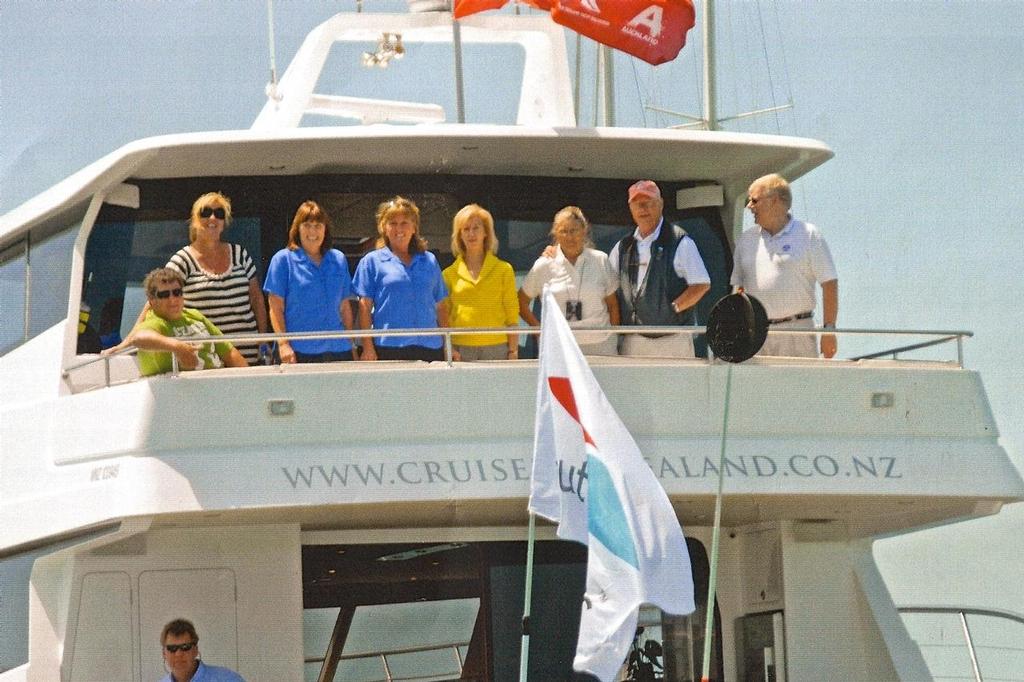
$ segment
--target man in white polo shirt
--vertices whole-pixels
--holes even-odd
[[[622,325],[695,325],[693,306],[710,290],[710,277],[694,242],[680,227],[665,223],[663,216],[664,204],[659,187],[652,180],[640,180],[628,189],[628,205],[637,228],[614,245],[608,258],[620,281],[619,302]],[[655,357],[694,357],[692,338],[687,334],[653,335],[625,334],[622,340],[621,351],[623,355]]]
[[[744,231],[736,241],[731,285],[735,288],[741,287],[764,304],[772,330],[787,329],[813,329],[816,304],[816,282],[822,288],[823,326],[829,328],[835,327],[838,310],[838,282],[835,267],[827,244],[815,226],[793,218],[790,212],[792,196],[788,182],[779,174],[770,174],[757,179],[749,186],[747,207],[751,210],[757,226]],[[818,348],[814,335],[769,335],[759,355],[818,357]],[[820,341],[821,354],[828,359],[836,354],[836,337],[832,334],[823,334]]]

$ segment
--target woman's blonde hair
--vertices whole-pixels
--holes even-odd
[[[485,230],[484,250],[493,254],[497,253],[499,244],[495,233],[493,217],[490,212],[479,205],[474,203],[463,207],[456,214],[453,219],[451,242],[451,251],[457,256],[465,256],[465,245],[461,236],[461,231],[473,218],[477,218],[483,223]]]
[[[391,199],[380,204],[376,212],[377,228],[379,236],[376,245],[377,249],[386,246],[390,249],[390,244],[386,235],[385,226],[390,219],[400,214],[409,216],[414,224],[414,233],[409,245],[410,253],[426,252],[428,243],[420,236],[420,211],[414,202],[401,196],[396,196]]]
[[[200,196],[193,204],[191,211],[189,225],[189,236],[190,242],[194,242],[198,233],[201,228],[199,213],[205,208],[211,208],[222,207],[225,212],[225,228],[229,225],[232,219],[232,212],[230,199],[220,192],[210,192]]]

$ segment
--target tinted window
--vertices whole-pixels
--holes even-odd
[[[30,248],[31,285],[28,339],[48,329],[67,317],[71,266],[73,247],[78,233],[77,226],[73,229],[68,229],[40,241],[33,241]]]

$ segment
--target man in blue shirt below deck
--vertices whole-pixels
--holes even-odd
[[[620,240],[610,251],[609,260],[619,279],[620,288],[618,292],[622,324],[663,326],[696,324],[693,306],[710,290],[710,278],[695,244],[682,228],[675,225],[666,225],[663,216],[664,202],[658,185],[650,180],[640,180],[628,189],[628,205],[636,226],[634,232]],[[621,355],[656,357],[694,357],[692,336],[685,334],[653,335],[625,334],[620,345]]]
[[[827,244],[815,226],[793,218],[791,214],[792,195],[788,182],[779,174],[770,174],[757,179],[749,186],[747,206],[752,213],[757,226],[744,231],[736,241],[731,285],[742,288],[764,305],[772,329],[813,329],[816,304],[815,282],[821,285],[823,306],[823,327],[830,328],[835,326],[838,310],[838,284],[836,270]],[[770,334],[758,355],[818,357],[818,345],[813,334]],[[821,354],[828,359],[835,355],[837,347],[835,334],[821,335],[820,346]]]
[[[246,682],[241,676],[227,668],[208,665],[201,660],[198,645],[199,639],[194,626],[190,621],[183,619],[176,619],[164,626],[161,635],[161,644],[162,654],[168,673],[160,682]]]

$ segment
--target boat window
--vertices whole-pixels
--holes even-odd
[[[457,122],[453,48],[450,43],[404,43],[406,52],[401,60],[391,60],[386,67],[352,68],[362,62],[364,52],[375,53],[376,43],[334,43],[315,88],[318,94],[413,102],[439,105],[445,110],[445,121]],[[510,44],[501,45],[464,43],[462,53],[464,80],[466,122],[515,124],[517,116],[525,54],[521,46]],[[305,114],[301,124],[307,126],[346,124],[346,120],[327,115]],[[497,72],[501,74],[502,88],[494,88],[494,76]],[[439,73],[438,64],[451,65]]]
[[[164,266],[172,254],[189,243],[187,221],[180,219],[141,219],[137,220],[116,220],[97,222],[91,233],[86,252],[82,301],[82,309],[90,311],[86,330],[80,329],[78,352],[87,353],[116,345],[132,328],[146,300],[141,284],[146,274],[153,269]],[[262,246],[259,218],[236,216],[225,234],[226,240],[243,245],[256,263],[260,262]]]
[[[411,174],[385,175],[310,174],[295,176],[163,179],[157,180],[131,179],[141,189],[138,209],[104,205],[88,240],[85,257],[83,300],[88,309],[88,336],[79,343],[79,352],[94,352],[116,344],[131,329],[145,300],[140,284],[147,271],[163,266],[174,252],[188,243],[187,212],[196,197],[215,188],[231,198],[235,219],[223,235],[226,241],[242,244],[253,258],[261,282],[272,255],[284,247],[294,210],[307,198],[319,202],[332,218],[334,245],[345,253],[353,272],[361,256],[375,247],[377,236],[374,214],[379,203],[399,193],[415,201],[421,210],[421,232],[443,268],[451,263],[450,234],[453,215],[464,205],[477,202],[492,213],[500,246],[498,255],[511,263],[520,282],[548,243],[552,216],[565,205],[581,205],[592,224],[594,247],[606,252],[633,228],[624,193],[630,181],[614,179],[518,176],[481,176],[441,173]],[[697,322],[706,321],[706,312],[719,296],[728,292],[729,254],[721,216],[713,207],[666,211],[666,220],[682,225],[698,245],[712,278],[712,294],[704,298]],[[663,181],[662,190],[668,197],[689,183]],[[523,336],[523,357],[532,357],[533,337]]]
[[[75,242],[78,235],[78,225],[41,239],[33,237],[30,248],[30,281],[28,338],[32,338],[65,319],[68,313],[68,297],[70,286],[70,264]]]
[[[0,356],[67,318],[71,258],[79,224],[61,229],[37,229],[24,239],[0,252],[0,319],[4,322],[0,328]]]
[[[24,240],[0,252],[0,319],[4,320],[0,328],[0,355],[5,353],[27,340],[25,320],[26,303],[27,244]]]
[[[479,680],[513,682],[518,679],[525,577],[526,542],[450,543],[431,544],[321,545],[303,547],[305,681],[384,680],[387,672],[399,680],[409,674],[425,680]],[[529,679],[590,679],[572,672],[586,568],[586,548],[572,542],[542,541],[536,544],[530,622]],[[631,659],[623,664],[637,678],[649,669],[665,680],[694,680],[699,673],[704,610],[698,605],[698,612],[688,617],[672,616],[652,607],[643,609]],[[699,542],[690,541],[699,604],[706,593],[706,556]],[[721,680],[720,649],[716,649],[713,669]]]

